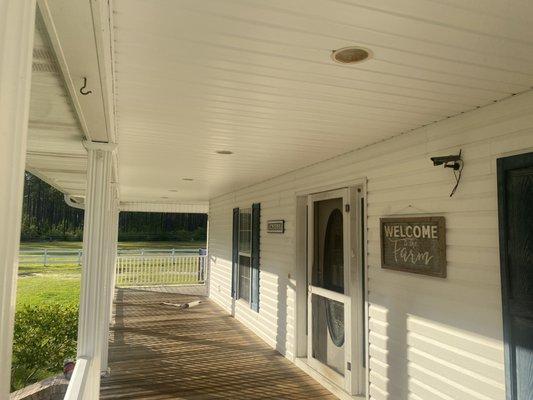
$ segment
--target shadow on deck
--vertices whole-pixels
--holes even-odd
[[[102,379],[101,399],[315,399],[336,399],[328,391],[270,347],[254,334],[213,303],[194,291],[188,294],[158,292],[136,289],[118,289],[115,307],[115,324],[111,330],[109,347],[111,375]],[[160,304],[164,302],[183,303],[202,299],[201,305],[184,310]]]

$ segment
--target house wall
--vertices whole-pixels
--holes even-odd
[[[288,358],[294,358],[296,261],[296,193],[309,188],[367,177],[367,206],[369,334],[369,393],[371,399],[463,400],[505,399],[498,241],[496,158],[533,150],[533,91],[439,122],[330,160],[307,167],[211,200],[210,209],[209,251],[211,259],[210,297]],[[446,217],[448,277],[444,279],[380,269],[379,218],[383,216],[418,213],[440,214]],[[232,207],[249,207],[254,202],[262,202],[260,312],[256,313],[238,301],[232,306],[231,291],[231,241]],[[448,197],[455,181],[450,170],[432,166],[429,156],[457,153],[459,149],[463,150],[465,166],[461,183],[454,197]],[[287,231],[284,235],[266,234],[267,219],[285,219]]]

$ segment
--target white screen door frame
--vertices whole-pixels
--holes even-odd
[[[361,197],[361,188],[351,187],[313,194],[308,196],[308,233],[307,264],[308,273],[307,314],[307,362],[314,370],[351,395],[364,393],[364,306],[364,294],[362,289],[361,258],[362,245],[360,240],[361,222],[361,211],[359,206]],[[344,287],[344,294],[313,285],[313,272],[315,252],[315,204],[319,201],[337,199],[342,199],[343,233]],[[344,376],[340,373],[313,357],[313,294],[344,304],[344,327],[345,331],[344,352]]]

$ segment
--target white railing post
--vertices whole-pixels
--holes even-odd
[[[66,392],[63,400],[84,400],[83,395],[86,383],[88,373],[90,366],[91,360],[86,358],[78,358]]]
[[[18,255],[20,240],[23,189],[30,97],[32,58],[35,16],[35,0],[1,0],[0,5],[0,399],[9,399],[11,364],[17,273],[18,269]]]
[[[83,400],[97,400],[99,396],[102,348],[104,340],[102,333],[109,322],[106,318],[109,299],[105,294],[109,284],[109,246],[112,241],[110,237],[110,212],[114,204],[114,191],[111,184],[112,168],[112,158],[116,145],[104,143],[84,142],[88,152],[87,190],[86,188],[83,243],[84,263],[83,262],[80,301],[80,310],[78,328],[78,358],[86,358],[91,360],[82,394]]]

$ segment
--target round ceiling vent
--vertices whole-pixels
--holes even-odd
[[[346,47],[332,51],[331,57],[335,62],[343,64],[353,64],[362,62],[371,58],[371,54],[370,50],[360,47],[353,46],[349,47]]]

